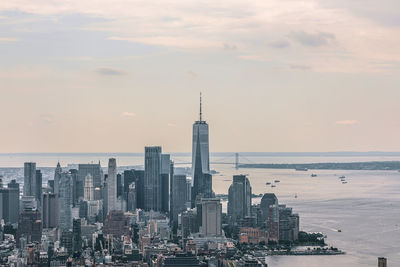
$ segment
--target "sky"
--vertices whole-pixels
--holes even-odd
[[[146,145],[161,145],[167,152],[190,152],[192,125],[198,118],[199,106],[199,92],[203,94],[203,116],[210,126],[210,151],[217,152],[377,151],[400,151],[400,11],[400,0],[265,0],[261,1],[227,0],[198,0],[194,1],[162,0],[84,0],[7,0],[0,3],[0,153],[39,152],[143,152]]]

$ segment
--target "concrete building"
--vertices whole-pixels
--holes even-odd
[[[204,199],[201,199],[202,224],[200,228],[200,233],[205,236],[222,236],[222,219],[221,221],[222,213],[222,205],[220,199],[214,198],[208,198]]]
[[[115,238],[119,238],[123,235],[129,235],[130,231],[129,226],[129,217],[125,216],[123,212],[118,210],[112,210],[107,216],[105,220],[104,225],[103,232],[106,234],[110,234],[114,236]]]
[[[144,184],[144,209],[147,210],[161,211],[162,206],[161,189],[161,146],[156,146],[154,147],[145,147],[145,161]]]
[[[270,216],[269,215],[270,210],[269,207],[273,205],[276,205],[274,206],[278,207],[278,200],[275,194],[271,193],[267,193],[265,194],[264,194],[261,200],[260,207],[261,219],[259,220],[262,225],[259,226],[264,227],[266,227],[267,229],[268,225],[267,220],[268,220]]]
[[[94,197],[94,191],[93,180],[93,176],[90,174],[89,174],[85,177],[84,190],[84,200],[87,201],[91,201],[95,200]]]
[[[24,179],[23,192],[24,196],[35,196],[36,198],[36,163],[32,162],[25,162],[24,165]]]
[[[42,228],[41,215],[39,211],[35,210],[23,210],[19,217],[17,233],[16,237],[17,241],[17,246],[19,247],[21,238],[25,238],[25,239],[27,243],[34,242],[40,242],[41,240],[42,232]]]
[[[60,209],[59,196],[58,194],[46,193],[42,195],[42,207],[41,211],[42,217],[42,222],[43,228],[55,228],[59,226],[59,213]]]
[[[227,211],[229,217],[233,223],[237,223],[241,219],[251,216],[251,208],[252,190],[248,178],[244,175],[233,175],[233,181],[229,189],[228,196],[228,213]]]

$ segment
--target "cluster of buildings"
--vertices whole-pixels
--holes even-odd
[[[299,226],[299,216],[292,213],[292,209],[279,204],[275,194],[264,194],[259,205],[252,205],[252,193],[250,183],[247,177],[243,175],[234,176],[229,190],[228,213],[223,215],[221,199],[215,197],[212,187],[212,176],[210,170],[208,124],[203,120],[200,106],[200,119],[193,124],[192,170],[191,179],[182,174],[175,174],[174,164],[169,155],[163,154],[160,146],[145,147],[144,170],[131,169],[118,173],[117,163],[115,158],[109,158],[107,173],[103,173],[100,163],[94,164],[79,164],[77,169],[63,170],[58,162],[53,179],[48,181],[48,186],[42,187],[42,175],[34,162],[24,163],[24,181],[22,194],[20,194],[20,185],[13,179],[6,187],[0,184],[0,211],[1,227],[0,264],[7,266],[170,266],[266,266],[264,259],[257,259],[250,255],[244,255],[237,248],[237,242],[255,244],[283,241],[293,242],[298,238]],[[224,228],[233,229],[233,235],[227,239]]]

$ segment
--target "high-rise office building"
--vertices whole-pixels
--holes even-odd
[[[54,192],[55,194],[59,194],[60,181],[61,177],[62,169],[59,162],[58,162],[55,170],[54,177]]]
[[[107,187],[107,214],[112,210],[119,210],[119,208],[117,208],[117,171],[116,159],[114,158],[110,158],[109,161],[108,166]]]
[[[25,162],[24,165],[24,179],[23,192],[24,196],[35,196],[36,198],[36,163],[32,162]]]
[[[292,208],[286,207],[286,205],[279,205],[279,240],[293,242],[298,240],[299,226],[299,215],[297,214],[293,214],[292,212]]]
[[[201,199],[201,208],[202,216],[201,233],[205,236],[222,236],[222,219],[221,221],[222,213],[222,205],[220,199],[214,198],[207,198],[205,199]]]
[[[81,252],[82,247],[82,243],[81,224],[81,219],[77,218],[78,219],[73,219],[73,229],[72,227],[73,237],[72,243],[73,251],[76,252]]]
[[[20,184],[16,182],[15,178],[8,183],[8,188],[10,189],[9,202],[12,208],[9,213],[10,223],[18,222],[18,219],[20,211],[20,203],[19,199],[20,195]]]
[[[68,230],[72,229],[72,195],[71,188],[72,190],[71,179],[71,174],[68,172],[62,172],[60,178],[59,198],[60,200],[60,219],[59,223],[61,230]]]
[[[259,220],[262,225],[259,226],[265,226],[267,229],[269,225],[267,221],[269,220],[270,216],[270,206],[274,205],[277,209],[278,207],[278,200],[275,194],[271,193],[268,193],[264,194],[261,200],[260,206],[261,216],[261,220]]]
[[[84,184],[84,200],[86,201],[90,201],[94,200],[94,193],[93,178],[91,174],[89,174],[85,177]]]
[[[97,188],[101,191],[103,187],[104,183],[104,177],[100,162],[97,164],[79,164],[78,167],[77,193],[77,198],[83,198],[84,194],[84,183],[85,179],[88,174],[92,175],[93,179],[93,185],[96,191]],[[100,200],[102,198],[101,194],[96,194],[95,192],[95,198],[96,200]]]
[[[145,161],[144,184],[144,209],[147,210],[161,211],[162,206],[161,191],[161,146],[156,146],[154,147],[145,147]]]
[[[251,216],[251,198],[252,192],[249,180],[245,175],[233,175],[233,181],[229,189],[228,202],[228,215],[233,223],[236,223],[240,219],[244,218],[247,216]]]
[[[122,182],[123,178],[121,174],[119,172],[117,175],[117,199],[122,198],[123,188]]]
[[[193,180],[192,197],[192,207],[196,206],[195,205],[196,199],[198,196],[199,198],[203,197],[207,198],[212,197],[212,177],[210,173],[209,160],[209,131],[208,124],[202,118],[202,110],[201,95],[200,97],[200,119],[193,124],[192,163],[192,176]]]
[[[174,175],[173,178],[173,192],[171,197],[172,199],[173,207],[172,205],[172,209],[173,217],[172,215],[173,225],[177,227],[179,213],[180,213],[186,210],[187,194],[187,182],[186,175]]]
[[[40,170],[36,170],[36,179],[35,184],[36,182],[35,189],[35,196],[38,203],[38,207],[41,207],[42,193],[42,174]]]
[[[39,211],[35,210],[25,210],[19,215],[17,234],[17,246],[19,246],[21,242],[19,242],[22,237],[24,237],[28,243],[33,242],[40,242],[41,240],[42,232],[42,228],[41,215]]]
[[[127,193],[127,199],[126,204],[127,202],[126,209],[128,211],[135,211],[137,207],[137,193],[136,184],[137,183],[133,182],[129,184],[129,190]]]
[[[57,194],[50,193],[46,193],[42,195],[42,207],[41,211],[42,217],[42,222],[43,228],[55,228],[59,226],[59,208],[60,210],[59,195]]]
[[[171,165],[170,155],[168,154],[162,154],[161,157],[161,196],[162,202],[161,211],[166,212],[170,211],[169,210],[169,205],[170,197],[169,193],[170,189],[169,187],[170,181],[170,173],[171,169],[170,165]]]
[[[78,189],[80,186],[80,182],[78,178],[78,170],[76,169],[70,169],[69,171],[71,174],[72,192],[72,205],[73,207],[77,207],[79,202],[78,193]]]
[[[379,257],[378,260],[378,267],[387,267],[387,258],[381,257]]]
[[[10,187],[8,188],[0,188],[0,219],[3,219],[5,223],[9,223],[13,224],[18,222],[19,210],[19,189]]]

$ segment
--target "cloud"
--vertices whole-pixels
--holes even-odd
[[[136,114],[131,112],[124,112],[120,115],[126,117],[132,117],[136,116]]]
[[[269,46],[273,48],[277,48],[279,49],[286,48],[290,46],[290,43],[286,40],[279,40],[269,43]]]
[[[311,66],[301,65],[294,64],[290,65],[291,70],[292,69],[299,70],[310,70],[312,69]]]
[[[356,120],[339,120],[341,121],[336,121],[336,124],[341,125],[353,125],[358,124],[358,121]]]
[[[15,42],[20,41],[16,38],[6,37],[0,37],[0,42]]]
[[[238,47],[234,44],[223,43],[225,44],[223,44],[223,49],[226,50],[236,50],[237,48]]]
[[[101,75],[111,75],[109,76],[116,75],[123,75],[127,74],[123,71],[118,69],[106,67],[104,67],[96,69],[96,72]]]
[[[43,114],[41,115],[40,116],[41,120],[45,123],[48,124],[52,124],[53,122],[53,116],[50,114]]]
[[[315,47],[324,46],[330,44],[334,39],[335,41],[335,35],[331,33],[321,32],[313,34],[314,33],[307,33],[303,31],[299,31],[297,32],[292,32],[290,35],[291,38],[296,41],[305,46],[310,46]]]

